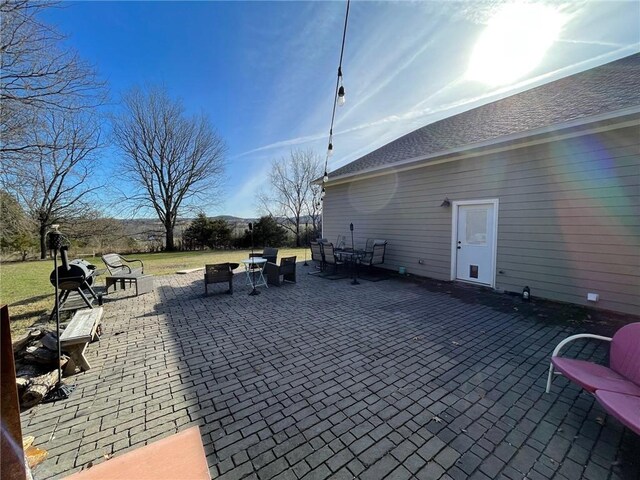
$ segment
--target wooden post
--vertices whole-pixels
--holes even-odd
[[[22,435],[20,419],[20,411],[15,372],[15,367],[11,337],[8,307],[4,304],[0,309],[0,391],[0,415],[2,419],[0,449],[0,477],[4,480],[25,480],[27,475],[22,444]]]

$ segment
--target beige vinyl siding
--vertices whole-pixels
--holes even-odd
[[[336,185],[328,184],[324,205],[324,236],[334,242],[338,234],[346,236],[350,244],[349,222],[354,222],[354,242],[362,247],[367,237],[388,239],[386,266],[392,270],[404,265],[409,273],[445,280],[451,280],[451,250],[452,208],[439,207],[443,199],[458,200],[499,199],[496,288],[519,293],[526,284],[535,296],[587,305],[586,297],[589,292],[600,293],[598,307],[640,315],[640,128],[636,126],[523,148],[407,170]]]

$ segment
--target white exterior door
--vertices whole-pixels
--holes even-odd
[[[487,285],[494,286],[497,225],[497,199],[488,201],[454,202],[454,219],[455,233],[453,237],[453,258],[455,265],[455,279]]]

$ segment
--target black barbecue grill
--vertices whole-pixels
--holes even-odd
[[[68,247],[62,246],[60,250],[62,265],[58,267],[58,279],[60,292],[59,297],[59,304],[61,309],[71,292],[77,292],[89,308],[93,308],[92,303],[88,298],[83,290],[87,290],[96,301],[101,305],[101,300],[96,294],[91,286],[93,284],[96,271],[96,267],[82,259],[77,259],[69,262],[67,253]],[[55,268],[50,275],[50,283],[55,286]],[[52,318],[55,314],[55,308],[52,314]]]

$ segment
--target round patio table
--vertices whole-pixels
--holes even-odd
[[[264,277],[263,272],[265,266],[267,262],[267,259],[260,257],[251,257],[240,261],[244,264],[247,278],[246,285],[251,285],[254,290],[259,286],[264,286],[268,288],[268,286]]]

